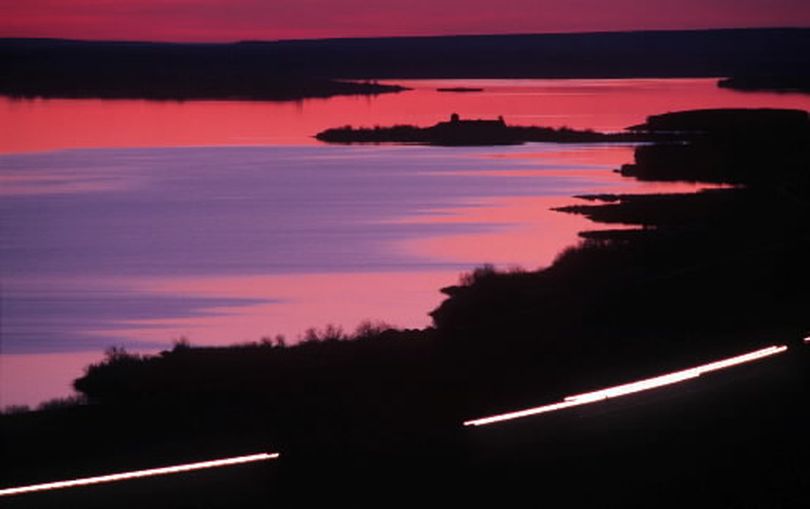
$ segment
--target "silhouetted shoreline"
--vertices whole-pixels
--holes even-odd
[[[738,76],[722,79],[718,81],[718,87],[742,91],[769,91],[783,93],[797,93],[810,94],[810,74],[792,74],[794,75],[768,76]]]
[[[305,77],[281,77],[261,71],[248,73],[235,80],[231,74],[213,74],[204,69],[184,70],[173,69],[168,71],[162,70],[159,77],[154,77],[150,71],[139,75],[137,70],[115,71],[109,74],[88,76],[64,75],[49,71],[28,76],[21,82],[0,81],[0,94],[17,99],[48,98],[73,99],[143,99],[169,101],[204,100],[283,101],[296,101],[306,99],[323,99],[337,96],[356,95],[372,96],[405,91],[406,87],[378,83],[369,81],[361,82]]]
[[[585,231],[583,243],[565,250],[546,270],[502,272],[482,266],[445,290],[446,300],[431,314],[435,326],[422,330],[394,330],[382,325],[367,325],[351,335],[337,329],[310,332],[307,342],[289,347],[277,341],[231,347],[199,348],[181,343],[157,356],[139,356],[111,349],[105,361],[89,367],[75,385],[91,404],[0,417],[0,433],[8,442],[4,483],[13,484],[164,462],[252,452],[270,447],[285,454],[278,465],[255,468],[252,475],[215,477],[188,490],[183,479],[139,486],[161,488],[167,505],[259,507],[270,503],[282,507],[412,505],[430,499],[441,504],[521,503],[544,487],[543,500],[569,506],[656,506],[801,505],[806,502],[808,409],[810,347],[801,343],[810,330],[808,307],[810,232],[810,123],[806,112],[789,110],[705,110],[653,116],[635,130],[687,133],[687,142],[642,145],[626,175],[651,181],[679,179],[728,183],[735,186],[693,194],[592,196],[592,203],[567,207],[562,212],[583,214],[606,225],[636,225],[636,229]],[[777,360],[645,396],[489,429],[461,429],[463,419],[534,405],[570,394],[661,373],[775,343],[790,344],[790,352]],[[10,499],[14,506],[77,505],[142,504],[137,485]]]

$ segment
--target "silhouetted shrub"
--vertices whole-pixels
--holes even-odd
[[[367,320],[358,324],[353,335],[352,339],[369,339],[380,335],[387,331],[395,329],[394,327],[387,323],[382,321],[375,321]]]
[[[5,415],[12,415],[24,413],[32,411],[28,405],[20,404],[17,405],[9,405],[4,407],[1,413]]]
[[[328,324],[323,329],[319,329],[312,327],[307,329],[301,338],[301,342],[306,343],[313,343],[331,341],[343,341],[351,338],[343,331],[342,327],[332,324]]]
[[[172,352],[180,352],[191,348],[191,344],[187,337],[181,337],[172,341]]]
[[[41,403],[37,407],[37,411],[49,411],[51,410],[68,408],[86,404],[87,402],[86,398],[82,395],[72,395],[74,396],[63,397],[50,399]]]
[[[459,283],[463,286],[472,286],[476,284],[495,277],[498,273],[494,265],[490,264],[485,264],[476,268],[472,272],[461,274]]]

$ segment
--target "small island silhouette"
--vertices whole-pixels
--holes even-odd
[[[485,89],[476,87],[468,87],[460,86],[458,87],[440,87],[436,89],[439,92],[466,93],[473,92],[481,92]]]
[[[448,121],[439,122],[429,127],[421,127],[410,125],[396,125],[388,127],[377,126],[370,128],[346,126],[324,130],[315,136],[318,140],[331,143],[405,143],[452,146],[497,145],[521,144],[527,142],[584,143],[617,142],[661,141],[680,137],[675,133],[636,130],[613,133],[607,133],[590,130],[577,130],[566,127],[557,128],[541,126],[520,126],[507,124],[502,116],[495,119],[462,119],[459,114],[453,112]]]

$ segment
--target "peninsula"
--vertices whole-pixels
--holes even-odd
[[[810,74],[806,73],[802,74],[797,74],[793,73],[785,75],[735,76],[719,80],[718,87],[742,91],[770,91],[782,93],[799,93],[810,94]]]

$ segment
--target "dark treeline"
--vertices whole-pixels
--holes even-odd
[[[681,159],[688,180],[736,183],[736,187],[682,195],[589,197],[600,202],[567,208],[562,212],[583,214],[606,224],[635,224],[639,229],[584,232],[581,245],[568,249],[546,270],[501,272],[483,266],[443,291],[448,297],[432,314],[433,328],[401,331],[369,326],[350,337],[335,329],[309,335],[309,341],[292,347],[273,343],[202,349],[182,344],[160,355],[143,357],[113,350],[74,384],[92,404],[0,418],[0,435],[8,438],[6,483],[31,482],[140,466],[271,449],[285,453],[277,466],[256,467],[248,477],[211,482],[176,480],[163,487],[166,506],[367,506],[435,503],[514,502],[539,494],[558,505],[622,506],[800,506],[806,501],[808,444],[804,437],[808,424],[808,347],[800,344],[808,329],[810,180],[806,113],[765,110],[684,113],[650,118],[645,130],[692,132],[690,143],[639,146],[636,165],[647,179],[671,179],[673,170],[656,152],[668,153],[675,146],[699,146]],[[561,396],[679,368],[775,343],[789,343],[792,351],[780,358],[655,393],[492,429],[461,429],[462,419],[554,401]],[[138,505],[138,484],[63,495],[83,506],[125,501]],[[21,507],[64,504],[64,497],[42,495],[13,501]],[[760,144],[744,134],[778,132]],[[734,129],[720,128],[733,118]]]
[[[0,79],[0,93],[14,97],[105,98],[109,99],[138,98],[166,100],[221,99],[256,100],[296,100],[308,98],[323,98],[338,95],[368,95],[403,91],[403,87],[367,82],[340,81],[324,75],[288,65],[274,57],[274,52],[233,44],[178,44],[93,42],[50,40],[24,40],[0,39],[0,59],[3,69]]]
[[[327,75],[354,78],[529,78],[595,78],[700,76],[710,77],[769,72],[793,73],[810,63],[810,29],[728,29],[720,30],[610,32],[605,33],[410,37],[375,39],[340,39],[243,43],[251,46],[277,49],[292,64],[304,69],[307,61],[313,69],[323,70]]]
[[[226,44],[186,44],[72,41],[44,39],[0,39],[0,93],[21,97],[99,97],[292,99],[350,93],[377,93],[395,90],[371,84],[355,85],[333,81],[338,79],[431,78],[531,78],[714,77],[770,74],[791,75],[810,66],[810,29],[733,29],[725,30],[667,31],[567,34],[422,37],[249,42]]]
[[[347,82],[328,78],[319,74],[303,73],[295,67],[275,60],[272,53],[236,45],[199,44],[118,43],[47,40],[3,40],[0,44],[0,61],[4,67],[0,78],[0,93],[14,97],[32,97],[101,98],[111,99],[138,98],[169,100],[206,99],[291,100],[356,94],[366,95],[403,91],[402,87],[366,82]]]

